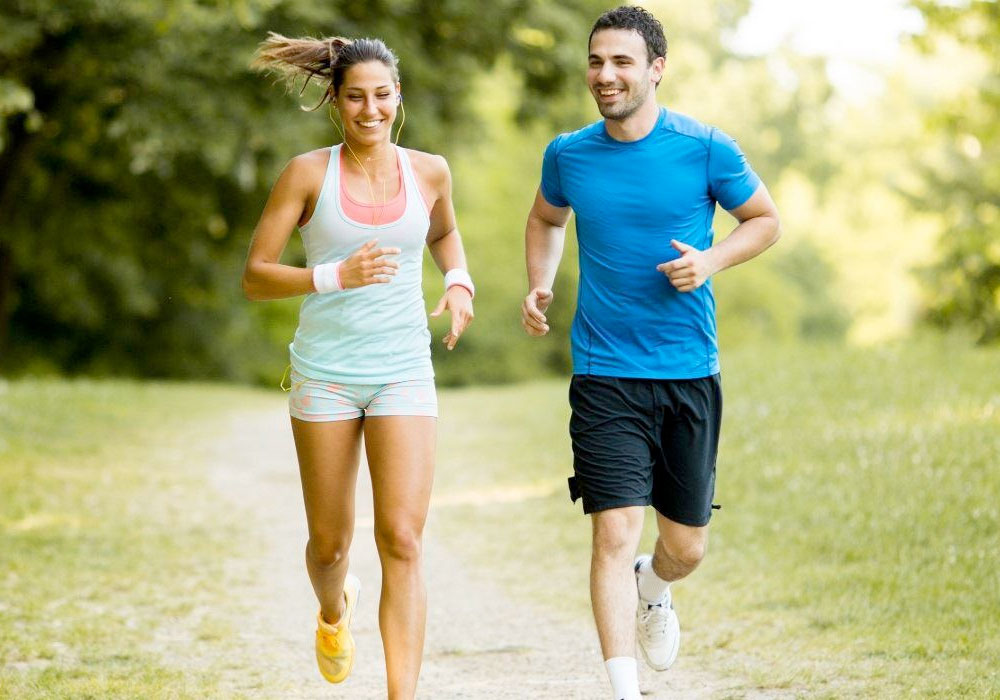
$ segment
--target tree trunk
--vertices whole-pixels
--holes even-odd
[[[11,311],[9,301],[13,285],[13,258],[11,250],[0,241],[0,371],[4,366],[3,358],[6,356],[9,321]]]
[[[6,149],[0,152],[0,369],[3,369],[7,348],[9,318],[12,311],[10,307],[10,299],[13,286],[13,254],[8,238],[12,233],[15,182],[20,172],[20,167],[28,147],[29,135],[25,132],[23,115],[17,115],[7,121],[8,143]]]

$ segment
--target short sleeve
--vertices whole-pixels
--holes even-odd
[[[744,204],[756,191],[761,180],[750,167],[742,151],[733,139],[717,129],[712,129],[709,146],[708,169],[709,187],[711,195],[725,210],[732,210]]]
[[[570,206],[562,191],[557,160],[559,137],[550,142],[545,151],[542,165],[541,192],[546,201],[553,206],[558,207]]]

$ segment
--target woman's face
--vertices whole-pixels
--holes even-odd
[[[399,83],[394,81],[391,69],[380,61],[370,61],[356,64],[345,71],[343,81],[336,95],[336,103],[347,136],[355,143],[370,146],[389,141],[392,125],[395,120],[399,96]]]

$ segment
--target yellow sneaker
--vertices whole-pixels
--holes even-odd
[[[330,624],[323,619],[321,611],[318,615],[318,627],[316,633],[316,656],[320,672],[326,680],[332,683],[339,683],[346,679],[352,670],[355,654],[355,644],[350,631],[350,627],[360,591],[360,581],[356,576],[349,574],[345,578],[344,591],[346,606],[340,620],[335,624]]]

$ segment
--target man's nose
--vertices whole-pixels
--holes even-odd
[[[597,77],[598,82],[603,83],[609,83],[614,82],[615,76],[613,66],[610,62],[604,62],[599,70]]]

